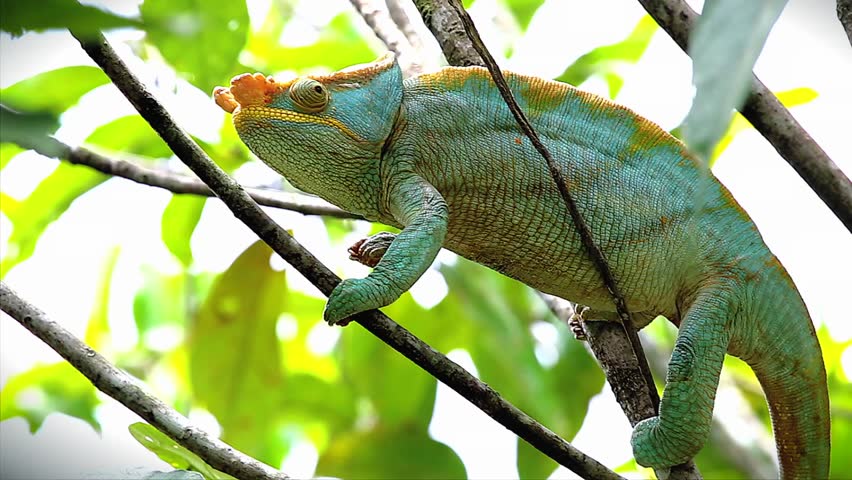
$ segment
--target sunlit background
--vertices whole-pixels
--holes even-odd
[[[139,294],[157,279],[174,279],[185,271],[208,280],[226,269],[257,239],[216,200],[206,201],[196,228],[173,233],[191,235],[189,264],[163,242],[164,209],[199,209],[194,200],[175,206],[170,192],[113,178],[80,196],[39,237],[32,257],[1,273],[13,289],[83,338],[93,317],[108,321],[108,339],[99,342],[106,355],[147,372],[146,384],[166,401],[184,401],[186,353],[181,347],[188,330],[168,320],[139,334]],[[737,134],[714,164],[714,171],[759,226],[765,240],[793,277],[829,350],[828,367],[842,378],[852,378],[852,321],[848,300],[852,287],[852,236],[761,136],[748,127]],[[818,96],[791,109],[796,118],[848,176],[852,173],[852,137],[848,117],[852,99],[852,52],[829,0],[791,0],[769,37],[755,72],[775,93],[810,88]],[[136,468],[171,469],[132,438],[126,428],[140,419],[116,402],[101,394],[95,412],[100,434],[85,420],[62,414],[49,414],[34,434],[25,418],[13,415],[0,424],[0,478],[83,478],[98,473],[108,476]],[[470,10],[495,55],[504,54],[503,67],[554,79],[582,55],[598,47],[623,41],[646,13],[632,0],[545,1],[524,31],[500,0],[476,0]],[[581,88],[609,97],[613,75],[624,81],[616,99],[669,130],[678,126],[691,106],[691,63],[664,32],[657,31],[638,62],[614,62],[603,75],[593,75]],[[429,435],[452,448],[464,463],[469,478],[517,478],[516,438],[447,388],[438,385]],[[212,145],[218,145],[225,116],[212,102],[209,94],[183,79],[151,48],[141,49],[142,31],[123,29],[107,34],[116,49],[189,133]],[[277,41],[306,57],[327,54],[318,44],[345,45],[328,41],[328,28],[355,32],[368,57],[381,55],[383,47],[345,0],[281,1],[293,11]],[[93,64],[67,32],[53,31],[0,37],[0,89],[58,67]],[[9,399],[8,382],[38,365],[57,363],[59,357],[5,314],[0,321],[0,382],[5,410],[13,401],[43,415],[55,407],[47,392],[34,386]],[[324,263],[344,277],[364,276],[368,269],[348,260],[344,247],[374,230],[364,222],[333,222],[279,210],[266,210]],[[572,444],[613,469],[630,462],[630,428],[607,386],[590,400],[588,413]],[[774,458],[774,446],[764,423],[743,395],[743,379],[726,369],[718,394],[716,414],[739,445],[761,459]],[[56,137],[71,145],[83,144],[98,127],[136,112],[111,84],[93,89],[63,115]],[[11,159],[1,172],[3,202],[24,201],[61,162],[24,151]],[[411,291],[414,301],[428,310],[454,294],[443,273],[460,262],[444,251],[436,264]],[[342,339],[361,327],[329,328],[320,322],[322,302],[316,301],[304,314],[316,321],[303,342],[313,358],[332,358]],[[530,330],[540,365],[555,364],[565,327],[548,319],[544,307],[537,304]],[[320,455],[313,434],[291,434],[281,469],[295,477],[312,476]],[[849,451],[852,434],[852,390],[841,382],[846,391],[832,391],[836,424],[845,437],[835,437],[834,448]],[[234,175],[244,184],[278,186],[278,176],[256,161],[239,166]],[[248,0],[252,36],[265,28],[272,0]],[[4,208],[0,218],[1,258],[15,257],[14,226]],[[272,271],[286,270],[287,288],[320,298],[319,292],[275,257]],[[205,409],[185,404],[178,405],[195,423],[218,434],[218,419]],[[277,319],[275,330],[278,340],[294,339],[305,324],[285,313]],[[139,15],[138,1],[88,2],[124,15]],[[325,70],[325,58],[300,59],[300,71],[266,71],[280,76]],[[448,355],[472,372],[478,371],[467,349],[456,347]],[[439,66],[438,47],[430,40],[423,53],[426,69]],[[657,346],[672,338],[671,328],[658,321],[651,329]],[[254,66],[262,48],[245,48],[239,61]],[[167,315],[199,305],[156,305],[158,315]],[[461,316],[440,327],[472,329]],[[154,298],[191,299],[186,291]],[[551,477],[571,478],[572,473],[560,468]],[[167,164],[178,172],[184,170],[174,157]],[[113,147],[115,157],[134,140]],[[630,464],[620,472],[641,476]],[[489,273],[464,267],[475,276]],[[180,282],[159,286],[168,291]],[[407,326],[404,314],[393,317]],[[134,354],[141,343],[146,354]],[[138,365],[154,358],[159,363]]]

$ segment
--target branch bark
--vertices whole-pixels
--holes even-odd
[[[27,144],[21,143],[20,146],[31,149],[45,156],[56,158],[74,164],[85,165],[106,174],[127,179],[142,184],[165,189],[177,194],[190,194],[209,197],[215,196],[205,183],[195,178],[150,168],[123,159],[113,159],[81,147],[72,147],[52,137],[46,137],[38,142]],[[301,195],[247,188],[246,190],[253,200],[261,205],[289,210],[308,215],[320,215],[338,218],[364,220],[361,216],[344,211],[321,200]]]
[[[852,232],[852,183],[822,149],[793,117],[777,98],[757,77],[753,75],[751,91],[740,111],[743,115],[770,143],[832,211],[843,224]],[[688,40],[698,15],[684,0],[638,0],[641,5],[684,51],[688,53]]]
[[[114,366],[102,356],[57,323],[51,320],[41,311],[20,297],[4,283],[0,281],[0,308],[48,345],[91,381],[95,387],[121,403],[156,428],[201,458],[215,469],[241,479],[259,479],[282,480],[290,478],[285,474],[242,453],[191,424],[189,420],[157,398],[144,391],[132,377]]]
[[[233,179],[215,165],[198,146],[175,123],[169,114],[126,67],[102,36],[84,38],[75,34],[84,50],[103,70],[124,95],[173,151],[226,205],[230,210],[276,252],[327,296],[341,280],[271,219]],[[357,315],[354,320],[387,344],[447,385],[501,424],[551,458],[584,478],[618,479],[622,478],[592,458],[584,454],[508,402],[490,387],[378,311],[374,310]]]
[[[852,46],[852,0],[837,0],[836,7],[837,17],[843,27],[851,46]]]

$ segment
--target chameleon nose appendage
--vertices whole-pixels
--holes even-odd
[[[232,78],[230,87],[216,87],[213,92],[213,96],[217,105],[228,113],[235,113],[238,108],[245,108],[251,106],[263,106],[268,104],[274,95],[282,89],[282,85],[278,84],[272,77],[266,77],[260,73],[250,74],[246,73]]]

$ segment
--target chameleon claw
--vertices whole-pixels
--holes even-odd
[[[591,309],[587,306],[575,305],[574,311],[568,321],[569,326],[576,339],[582,341],[586,341],[587,337],[582,324],[584,320],[583,315]]]
[[[361,239],[349,247],[348,251],[350,260],[356,261],[364,265],[375,268],[397,235],[387,232],[381,232],[368,238]]]

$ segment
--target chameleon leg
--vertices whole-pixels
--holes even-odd
[[[635,459],[640,465],[658,468],[664,468],[685,462],[698,452],[709,436],[715,395],[723,360],[731,337],[725,327],[731,313],[729,293],[723,288],[703,290],[687,311],[681,324],[668,369],[665,387],[658,416],[644,420],[635,426],[632,436],[632,445]]]
[[[376,267],[379,262],[386,252],[395,238],[395,234],[388,232],[380,232],[367,238],[361,239],[351,246],[348,250],[350,260],[356,261],[366,266],[372,267]]]

